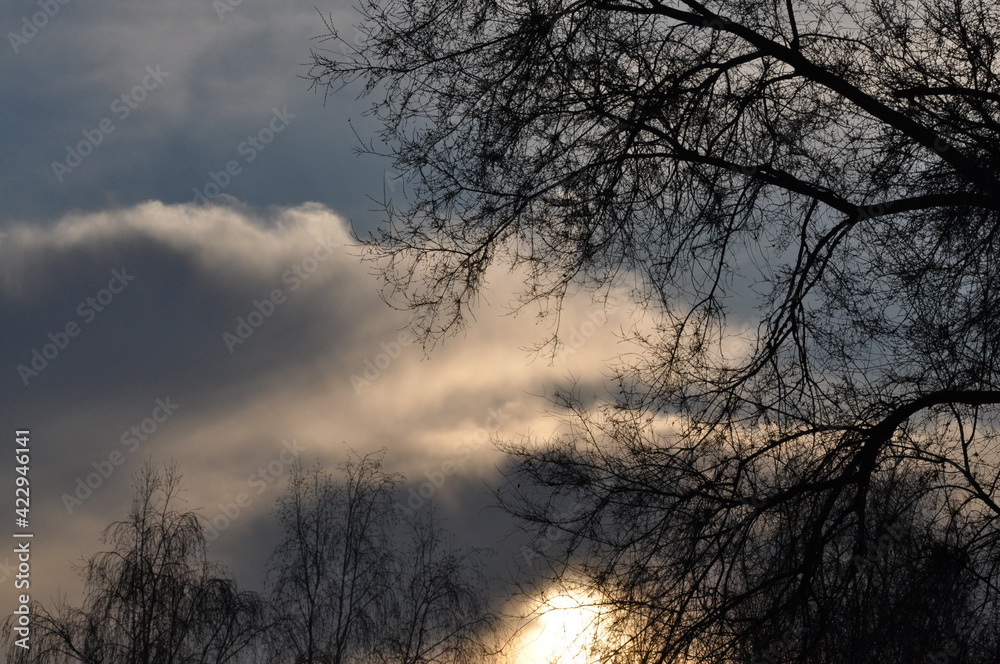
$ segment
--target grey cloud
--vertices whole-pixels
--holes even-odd
[[[154,199],[175,203],[191,201],[193,192],[236,155],[238,145],[265,126],[272,108],[287,107],[297,118],[225,191],[256,205],[291,205],[314,199],[343,211],[361,225],[370,226],[375,220],[365,195],[380,195],[385,163],[351,155],[357,140],[347,124],[350,117],[363,132],[370,128],[359,104],[346,95],[328,100],[308,91],[303,64],[323,27],[314,3],[240,4],[220,19],[210,2],[182,6],[148,1],[124,4],[69,3],[16,55],[6,43],[5,66],[0,72],[5,173],[0,179],[0,197],[4,201],[3,220],[43,223],[58,219],[68,210],[94,211]],[[21,12],[9,10],[1,24],[14,30],[24,15],[38,9],[33,3],[23,3]],[[349,25],[352,16],[345,3],[330,7],[339,25]],[[144,79],[151,84],[147,67],[166,75],[153,89],[141,89]],[[350,182],[350,187],[331,186],[331,182]]]
[[[42,585],[45,592],[80,588],[67,563],[97,550],[96,531],[125,512],[132,478],[145,461],[178,463],[187,480],[189,503],[211,518],[292,440],[304,447],[302,462],[337,465],[349,445],[363,452],[387,447],[390,466],[406,473],[417,490],[430,478],[441,482],[432,492],[460,536],[482,547],[511,528],[496,512],[485,521],[480,512],[489,502],[487,484],[497,481],[501,459],[490,438],[531,431],[542,434],[548,421],[545,402],[533,396],[564,376],[569,365],[534,362],[522,351],[541,331],[486,308],[464,338],[450,340],[427,359],[418,344],[398,344],[407,316],[386,307],[377,296],[378,282],[350,248],[344,220],[319,204],[260,209],[228,199],[225,206],[166,205],[158,202],[70,216],[48,226],[10,225],[0,249],[0,318],[6,322],[5,343],[0,346],[0,420],[31,428],[36,443],[32,464],[39,490],[34,508],[43,560],[52,573]],[[267,516],[284,478],[284,468],[214,545],[243,574],[250,574],[268,546]],[[570,355],[591,385],[601,381],[594,359],[604,346],[597,332]],[[19,367],[31,367],[35,352],[49,355],[25,386]],[[501,274],[493,281],[499,293],[514,290],[518,276]],[[586,320],[587,305],[571,302],[564,320]],[[73,503],[82,482],[98,483],[91,497]],[[354,380],[372,366],[378,371],[360,390]],[[178,407],[165,419],[157,409],[164,399]],[[239,338],[241,328],[250,335],[229,347],[223,334]],[[327,258],[318,240],[337,245]]]

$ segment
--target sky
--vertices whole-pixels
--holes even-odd
[[[315,1],[205,0],[196,3],[43,1],[5,3],[0,15],[5,40],[0,70],[3,117],[0,182],[0,419],[9,452],[18,429],[30,429],[31,598],[78,600],[82,585],[73,567],[102,549],[97,534],[127,512],[133,479],[144,463],[176,463],[183,477],[187,504],[218,526],[209,549],[246,588],[259,589],[264,564],[277,539],[272,510],[292,463],[338,465],[349,451],[386,450],[386,466],[409,477],[399,501],[422,510],[421,492],[437,502],[460,543],[494,549],[489,571],[499,576],[525,564],[513,522],[493,506],[490,489],[499,485],[506,462],[490,440],[546,435],[561,426],[548,397],[572,379],[585,395],[604,395],[607,361],[623,352],[619,334],[633,319],[623,297],[607,311],[584,295],[570,297],[560,325],[568,348],[553,359],[529,350],[552,330],[529,309],[512,316],[508,304],[520,284],[518,275],[494,269],[475,321],[461,334],[426,353],[407,331],[408,314],[385,305],[373,266],[362,262],[351,235],[376,229],[382,219],[370,198],[396,194],[396,174],[385,159],[355,154],[359,138],[376,130],[354,88],[326,98],[301,77],[323,26]],[[354,14],[344,0],[318,5],[349,37]],[[5,614],[14,599],[12,553],[0,553]],[[5,503],[13,504],[14,459],[10,453],[0,468]],[[18,529],[9,509],[4,539]],[[442,480],[442,467],[457,469]]]

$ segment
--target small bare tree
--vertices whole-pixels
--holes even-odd
[[[379,604],[393,582],[390,575],[391,541],[388,536],[392,512],[392,495],[397,479],[381,471],[381,456],[366,456],[349,460],[342,468],[346,481],[342,483],[318,466],[308,471],[293,469],[286,494],[278,500],[277,516],[283,530],[281,542],[272,556],[268,574],[272,600],[287,626],[279,631],[275,645],[295,664],[339,663],[352,661],[352,653],[372,645],[372,637],[379,623]]]
[[[397,581],[388,596],[385,608],[385,630],[373,651],[375,658],[385,664],[458,664],[484,661],[488,649],[483,645],[495,622],[489,611],[481,576],[477,570],[477,556],[475,551],[459,550],[447,545],[447,533],[437,519],[433,506],[415,513],[402,525],[405,537],[398,538],[393,574]]]
[[[226,664],[249,660],[263,632],[263,604],[256,594],[240,591],[220,566],[207,558],[205,537],[196,513],[179,509],[180,477],[174,466],[160,470],[148,464],[136,478],[134,498],[128,517],[107,527],[102,538],[111,548],[92,557],[81,571],[87,592],[82,607],[61,606],[53,614],[36,604],[33,645],[29,651],[13,648],[8,661],[40,664],[74,662],[85,664]]]
[[[448,664],[466,661],[479,650],[478,635],[492,623],[469,553],[446,548],[443,533],[433,520],[419,520],[409,524],[410,536],[402,536],[400,515],[394,504],[395,492],[403,476],[383,471],[384,452],[359,456],[352,454],[340,468],[341,478],[318,467],[293,470],[286,494],[278,499],[277,514],[284,536],[271,558],[267,576],[273,604],[283,625],[271,639],[275,661],[289,661],[298,664],[341,664],[372,661],[399,664]]]

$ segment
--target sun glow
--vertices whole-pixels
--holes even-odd
[[[600,615],[599,602],[592,597],[575,593],[551,594],[539,604],[532,613],[531,624],[525,631],[516,659],[519,664],[588,664],[595,661],[594,645],[600,634]]]

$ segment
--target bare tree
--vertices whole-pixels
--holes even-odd
[[[432,507],[409,515],[404,525],[405,538],[397,543],[396,558],[393,572],[395,581],[385,609],[385,629],[374,650],[375,659],[386,664],[456,664],[485,661],[489,649],[485,644],[496,622],[489,609],[484,580],[478,569],[478,552],[457,549],[447,543],[448,535]]]
[[[550,564],[557,587],[563,578],[584,589],[604,613],[603,661],[798,662],[849,662],[914,661],[948,652],[946,658],[967,662],[994,662],[996,647],[998,543],[994,515],[974,509],[975,500],[954,485],[956,474],[944,464],[926,464],[906,456],[886,458],[870,476],[862,506],[847,480],[820,474],[823,468],[810,445],[773,451],[734,448],[728,439],[701,441],[696,445],[635,420],[635,412],[613,413],[604,421],[581,408],[582,427],[546,447],[507,445],[514,460],[511,481],[500,494],[504,505],[534,529],[542,545],[535,554]]]
[[[521,516],[566,530],[563,565],[590,578],[635,634],[652,634],[644,661],[723,661],[736,655],[736,640],[762,629],[803,628],[794,655],[824,657],[823,634],[835,634],[828,617],[856,587],[836,561],[871,549],[884,519],[873,489],[898,473],[925,478],[910,497],[926,507],[921,528],[935,533],[908,563],[928,570],[946,549],[977,582],[966,593],[983,615],[997,616],[1000,455],[996,416],[1000,397],[1000,145],[999,8],[986,0],[786,0],[528,0],[520,4],[479,0],[370,0],[350,42],[328,24],[330,50],[316,49],[311,81],[328,92],[359,78],[384,129],[372,151],[390,155],[406,190],[385,205],[389,223],[368,245],[387,277],[387,299],[413,308],[427,340],[453,332],[464,322],[491,263],[507,263],[527,275],[520,302],[544,301],[554,306],[574,287],[601,293],[624,282],[656,321],[655,330],[635,334],[643,354],[619,368],[622,397],[600,416],[582,411],[578,435],[539,446],[512,446],[516,477],[551,491],[549,500],[530,494],[508,505]],[[552,496],[579,504],[568,519],[552,509]]]
[[[342,467],[346,482],[340,482],[317,466],[306,473],[296,468],[290,478],[287,494],[278,499],[278,519],[283,528],[283,537],[271,560],[269,575],[273,603],[281,608],[289,626],[279,632],[279,647],[297,664],[354,662],[354,654],[371,646],[379,620],[380,603],[392,584],[390,563],[392,543],[388,532],[392,517],[392,497],[398,478],[381,471],[381,455],[370,455],[350,460]]]
[[[112,548],[91,558],[82,571],[87,593],[80,608],[63,605],[53,614],[36,604],[34,613],[32,649],[11,649],[9,662],[80,662],[84,664],[226,664],[250,659],[263,631],[261,600],[254,594],[240,591],[219,565],[207,559],[205,537],[196,513],[179,509],[180,477],[174,467],[159,470],[148,464],[136,478],[133,502],[127,518],[107,527],[102,540]]]
[[[378,661],[395,664],[447,664],[463,662],[482,651],[480,637],[492,623],[481,584],[471,564],[474,554],[445,546],[444,533],[434,519],[410,522],[408,536],[404,538],[399,514],[393,500],[402,476],[382,470],[384,451],[361,456],[353,455],[340,467],[342,477],[334,476],[317,466],[307,471],[293,469],[287,493],[279,499],[277,512],[284,537],[272,556],[268,574],[272,602],[284,624],[274,634],[275,658],[302,664],[362,662]]]

